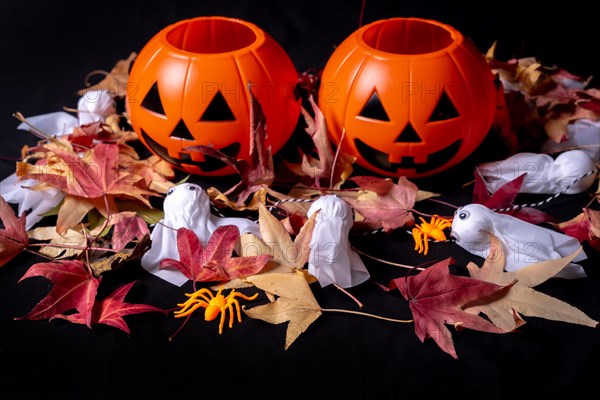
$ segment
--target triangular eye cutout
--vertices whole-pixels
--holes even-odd
[[[158,89],[157,83],[154,84],[148,92],[144,98],[141,104],[142,107],[148,110],[158,114],[165,115],[165,114],[160,97]]]
[[[429,122],[441,121],[459,117],[460,115],[444,89],[441,94],[440,98],[430,118],[429,117]]]
[[[364,106],[359,114],[359,116],[366,118],[383,121],[390,121],[389,117],[382,104],[379,98],[377,91],[375,90],[368,101]]]
[[[227,103],[224,97],[219,90],[213,98],[200,119],[200,121],[210,122],[229,121],[234,121],[236,120],[234,115]]]
[[[180,120],[176,127],[173,130],[169,137],[173,139],[195,140],[191,133],[187,127],[183,120]]]
[[[410,122],[409,121],[404,129],[397,138],[396,137],[395,143],[418,143],[422,142],[421,138],[419,136],[414,129],[414,128]]]

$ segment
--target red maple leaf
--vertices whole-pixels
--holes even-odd
[[[98,286],[101,279],[94,277],[90,269],[83,262],[76,260],[62,260],[57,262],[39,263],[32,265],[19,281],[36,276],[42,276],[50,280],[53,284],[52,289],[29,313],[24,316],[15,319],[19,320],[26,319],[30,320],[49,319],[57,314],[76,309],[81,316],[83,322],[90,328],[92,321],[92,311]]]
[[[301,172],[307,176],[313,179],[316,187],[321,187],[321,178],[331,179],[332,170],[335,166],[335,155],[329,138],[326,131],[326,125],[324,115],[315,102],[312,95],[308,98],[314,113],[314,119],[303,107],[301,111],[308,126],[304,129],[310,136],[314,144],[318,157],[315,158],[306,154],[302,154]]]
[[[107,194],[136,198],[146,205],[151,206],[146,196],[154,194],[135,185],[142,177],[120,171],[118,162],[119,152],[119,147],[115,144],[100,143],[95,146],[83,157],[72,151],[60,148],[42,149],[46,151],[50,151],[63,160],[70,170],[70,174],[60,175],[34,171],[21,176],[21,179],[35,179],[53,186],[70,195],[86,198],[99,198]]]
[[[426,338],[432,338],[441,349],[456,359],[458,359],[451,334],[445,324],[453,324],[458,327],[493,333],[504,333],[506,332],[482,317],[468,313],[463,310],[467,305],[471,305],[503,295],[510,286],[501,286],[472,278],[465,277],[449,274],[450,257],[437,263],[416,275],[393,279],[390,284],[390,289],[398,289],[404,298],[408,300],[414,320],[416,334],[423,343]]]
[[[5,264],[21,252],[25,248],[27,247],[29,240],[26,230],[26,216],[22,215],[17,218],[15,213],[10,204],[9,205],[1,195],[0,198],[0,219],[5,228],[0,230],[0,267]]]
[[[581,213],[570,220],[553,225],[564,234],[574,237],[582,243],[586,240],[596,251],[600,252],[600,211],[592,210],[588,208],[583,208]]]
[[[120,287],[102,301],[94,303],[93,312],[92,324],[104,324],[112,326],[130,334],[130,329],[123,317],[129,315],[147,312],[160,312],[166,315],[167,311],[154,306],[143,304],[126,303],[124,300],[129,291],[137,281],[134,281]],[[54,315],[51,319],[58,318],[64,319],[70,322],[78,324],[85,324],[86,322],[80,313],[68,314],[70,315],[58,314]]]
[[[148,226],[141,217],[140,217],[134,212],[121,212],[110,217],[110,225],[114,226],[112,238],[113,249],[117,251],[123,250],[129,242],[136,238],[141,240],[146,234],[150,234]]]
[[[54,161],[51,165],[47,162],[43,162],[33,165],[23,162],[17,163],[17,176],[21,179],[33,179],[59,189],[66,195],[58,213],[56,229],[59,234],[63,234],[70,228],[78,224],[88,212],[95,208],[106,217],[117,212],[117,206],[114,199],[121,198],[135,199],[152,209],[148,196],[157,194],[139,186],[142,177],[126,171],[120,168],[119,159],[119,146],[115,144],[99,143],[81,156],[69,149],[57,147],[51,148],[40,147],[35,151],[52,153],[52,158],[60,159],[60,162]]]
[[[364,222],[374,229],[381,227],[387,232],[400,227],[410,224],[415,220],[411,211],[416,199],[418,189],[416,185],[404,177],[400,177],[397,183],[393,183],[391,180],[387,179],[369,176],[359,176],[348,179],[354,182],[363,190],[375,195],[368,195],[363,198],[359,195],[358,197],[343,196],[346,201],[359,213],[365,218]]]
[[[512,209],[515,200],[520,191],[527,174],[525,173],[499,187],[493,194],[488,193],[483,177],[476,170],[472,202],[484,205],[493,210],[511,209],[506,211],[499,211],[501,212],[531,223],[536,224],[555,221],[554,217],[540,210],[530,207],[519,207]]]
[[[177,233],[177,244],[180,260],[176,260],[168,258],[160,261],[160,268],[175,268],[179,270],[189,279],[195,282],[226,281],[236,278],[254,275],[264,267],[270,259],[271,255],[265,255],[236,257],[232,256],[236,243],[240,236],[238,227],[234,225],[221,225],[214,231],[204,248],[194,232],[186,228],[178,228]]]
[[[251,100],[250,109],[250,162],[244,159],[238,159],[228,156],[211,146],[200,145],[188,147],[184,150],[198,151],[221,160],[232,167],[241,176],[241,181],[224,193],[229,196],[237,196],[237,202],[238,206],[242,205],[252,193],[265,186],[270,186],[275,177],[271,146],[265,146],[267,137],[266,118],[259,102],[252,92],[249,84],[248,91]]]

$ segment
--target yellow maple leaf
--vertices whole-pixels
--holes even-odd
[[[304,275],[300,270],[293,274],[285,273],[273,273],[266,275],[255,275],[245,279],[265,292],[278,297],[274,301],[267,304],[243,310],[249,317],[262,320],[272,324],[288,323],[284,347],[287,351],[290,346],[322,313],[321,308],[316,300]]]
[[[270,272],[276,272],[287,273],[302,269],[307,262],[310,254],[310,243],[316,220],[318,213],[315,213],[307,220],[293,240],[283,224],[273,215],[269,211],[263,203],[259,203],[259,225],[262,239],[255,236],[245,236],[244,243],[242,247],[242,253],[251,252],[255,255],[256,251],[266,251],[272,255],[271,266],[268,270]],[[249,245],[250,243],[257,244],[257,246]]]

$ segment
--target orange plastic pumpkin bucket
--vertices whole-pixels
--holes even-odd
[[[297,73],[288,55],[276,41],[256,25],[242,20],[223,17],[199,17],[178,22],[161,30],[144,46],[135,59],[129,77],[126,107],[131,124],[141,140],[150,151],[188,173],[209,176],[231,175],[235,171],[219,159],[185,149],[196,145],[211,145],[230,157],[249,160],[250,142],[250,105],[248,84],[261,105],[266,118],[268,136],[266,145],[270,145],[274,153],[281,149],[291,135],[297,123],[300,110],[299,102],[295,98],[294,91],[297,81]]]
[[[393,18],[374,22],[360,28],[343,41],[332,54],[324,69],[319,90],[319,105],[325,116],[330,137],[335,144],[339,144],[345,129],[344,139],[341,143],[343,151],[356,157],[359,165],[378,174],[389,176],[425,177],[440,172],[462,161],[478,147],[488,133],[492,123],[496,106],[493,74],[482,53],[456,29],[437,21],[413,18]]]

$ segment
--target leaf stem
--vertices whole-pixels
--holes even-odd
[[[340,138],[338,147],[335,153],[334,158],[332,163],[331,172],[330,176],[329,189],[333,189],[334,177],[336,169],[336,165],[341,151],[341,143],[343,142],[345,135],[345,129],[346,128],[342,129],[341,138]]]
[[[90,243],[94,243],[94,242],[98,241],[104,231],[107,227],[108,226],[111,215],[110,207],[108,203],[108,198],[106,194],[104,192],[103,197],[104,203],[106,210],[106,217],[104,222],[101,228],[96,236],[94,236]]]
[[[89,245],[93,242],[89,242],[87,233],[85,229],[83,229],[83,233],[85,238],[86,247],[84,251],[85,253],[86,262],[85,264],[88,269],[88,271],[92,276],[93,274],[93,269],[91,266],[89,256]]]
[[[29,243],[28,246],[32,247],[50,247],[68,249],[80,250],[103,251],[115,253],[118,253],[118,251],[114,249],[106,248],[91,247],[87,246],[63,245],[54,243]]]
[[[23,250],[27,252],[41,257],[50,260],[56,260],[52,257],[48,256],[44,254],[28,248],[24,248]]]
[[[53,137],[47,134],[34,125],[25,118],[21,112],[16,112],[12,114],[14,117],[31,128],[29,131],[31,133],[38,138],[52,142],[63,147],[68,148],[65,144]],[[85,150],[90,150],[90,148],[86,146],[72,142],[72,146],[76,146]]]
[[[31,128],[30,132],[32,133],[39,138],[53,142],[58,142],[56,139],[45,133],[27,120],[21,112],[15,112],[12,116],[14,117]]]
[[[589,208],[592,204],[597,197],[598,199],[600,195],[594,195],[590,200],[583,208]]]
[[[418,211],[414,209],[410,209],[409,211],[413,212],[418,215],[430,218],[434,216],[433,214],[429,214]],[[435,214],[439,217],[450,219],[453,217],[451,216],[443,216]],[[458,208],[457,206],[456,208]]]
[[[444,205],[445,205],[451,208],[458,209],[459,207],[450,203],[440,200],[432,198],[428,198],[427,200],[438,203]]]
[[[357,303],[358,307],[362,309],[363,308],[363,304],[354,296],[346,290],[338,285],[334,283],[334,285],[337,289],[341,291],[353,300],[353,301]]]
[[[421,271],[425,269],[425,268],[402,264],[392,262],[378,258],[363,252],[355,247],[352,247],[353,250],[362,255],[385,264],[391,265],[408,269],[415,270],[419,270]]]
[[[342,309],[327,309],[321,308],[320,310],[323,312],[333,312],[346,313],[363,316],[369,317],[373,318],[392,322],[403,323],[411,323],[415,321],[413,320],[403,320],[385,317],[380,316],[373,314],[357,311],[348,310]]]
[[[192,314],[188,314],[185,320],[184,321],[172,335],[168,337],[168,341],[171,342],[174,338],[182,329],[187,323],[190,318]]]

